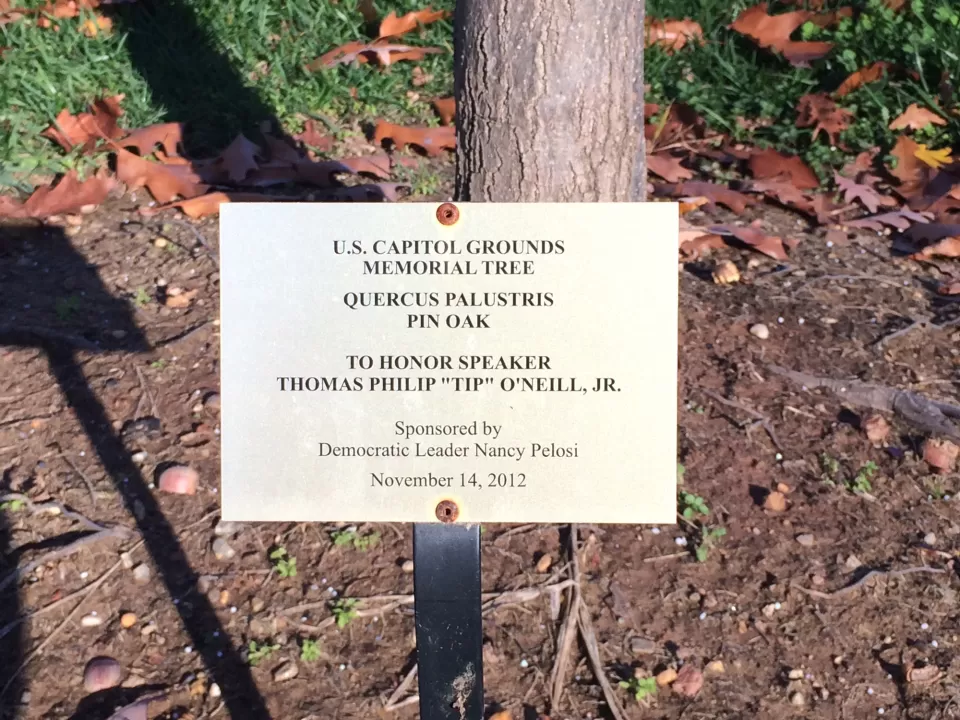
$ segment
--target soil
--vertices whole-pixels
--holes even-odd
[[[9,716],[28,718],[105,718],[117,705],[160,692],[148,717],[321,718],[414,718],[416,703],[387,711],[383,706],[415,661],[411,605],[318,629],[334,599],[412,593],[413,581],[401,565],[412,553],[412,527],[404,525],[359,526],[360,537],[378,532],[379,542],[367,549],[332,543],[333,524],[256,524],[223,535],[233,556],[217,558],[219,459],[217,221],[193,222],[173,213],[143,218],[129,195],[82,218],[65,218],[59,227],[0,227],[0,494],[24,493],[36,506],[5,506],[0,577],[78,539],[84,528],[71,518],[35,507],[55,501],[99,524],[129,527],[130,537],[105,537],[27,571],[0,598],[0,680],[28,661],[0,699]],[[834,379],[858,379],[960,404],[960,327],[947,325],[960,310],[932,290],[942,270],[899,255],[891,236],[863,234],[828,240],[790,215],[768,207],[742,217],[799,240],[788,267],[748,250],[729,248],[681,269],[680,442],[681,490],[704,497],[710,517],[659,528],[615,525],[578,528],[583,595],[596,631],[601,661],[628,718],[877,718],[960,718],[960,632],[953,558],[960,547],[960,518],[954,508],[960,475],[935,473],[920,457],[918,431],[893,416],[886,448],[869,442],[859,425],[866,412],[826,390],[810,391],[769,371],[770,364]],[[550,708],[550,681],[566,602],[555,617],[546,597],[492,611],[485,617],[485,706],[520,717],[585,718],[611,716],[583,646],[574,645],[560,705]],[[540,585],[567,563],[569,528],[488,526],[482,537],[483,587],[492,592]],[[683,666],[704,671],[705,682],[694,698],[665,687],[645,706],[617,686],[617,680]],[[82,688],[83,667],[95,655],[118,659],[124,686],[91,694]],[[157,474],[172,462],[196,468],[201,482],[195,495],[164,494],[155,487]],[[712,283],[709,269],[721,258],[735,261],[743,277],[733,286]],[[827,598],[871,571],[925,567],[943,570],[874,578],[850,592]],[[296,577],[283,578],[271,568],[270,551],[281,546],[298,561]],[[695,553],[704,527],[726,529],[699,563]],[[251,642],[279,647],[252,667],[243,657]],[[175,288],[197,292],[186,309],[165,307]],[[310,662],[299,659],[302,638],[317,639],[321,657]],[[884,344],[877,342],[928,314],[943,329],[922,324]],[[788,502],[783,513],[764,508],[765,497],[779,487]],[[299,668],[293,679],[274,679],[284,662]],[[941,677],[922,683],[924,663],[938,667]],[[555,563],[545,574],[534,567],[544,553]],[[748,332],[758,322],[770,329],[765,341]],[[142,585],[132,567],[144,563],[151,575]],[[850,489],[864,467],[869,486]],[[730,220],[717,211],[696,224]],[[137,616],[132,628],[120,625],[124,612]]]

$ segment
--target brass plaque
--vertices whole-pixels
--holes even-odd
[[[237,204],[221,207],[222,509],[224,519],[242,521],[436,521],[438,504],[450,500],[460,522],[673,523],[676,517],[677,313],[678,208],[675,203],[455,204],[456,212],[438,213],[438,204]]]

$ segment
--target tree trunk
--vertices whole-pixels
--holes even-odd
[[[643,94],[644,0],[457,0],[454,22],[457,143],[456,199],[469,201],[531,202],[642,201],[645,193]]]

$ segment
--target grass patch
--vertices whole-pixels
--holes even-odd
[[[221,149],[240,131],[254,131],[260,121],[275,116],[289,132],[300,132],[305,116],[350,117],[363,121],[381,117],[397,121],[423,121],[434,116],[428,99],[452,92],[452,21],[444,19],[402,37],[410,45],[444,47],[448,52],[386,67],[344,65],[312,73],[303,69],[308,62],[343,43],[371,37],[355,1],[289,0],[281,4],[264,0],[240,0],[226,5],[215,0],[172,0],[168,2],[120,4],[111,9],[114,32],[86,38],[78,29],[91,15],[56,20],[59,30],[39,28],[32,16],[0,26],[0,47],[5,47],[0,84],[0,183],[11,184],[24,174],[58,172],[77,166],[79,157],[68,156],[40,134],[63,108],[80,113],[97,97],[124,93],[124,126],[131,128],[162,121],[189,122],[187,139],[193,152],[208,153]],[[399,15],[423,8],[421,0],[376,0],[375,6],[381,17],[394,10]],[[412,71],[417,64],[431,80],[414,88]],[[452,10],[453,0],[432,1],[433,8]],[[43,4],[40,0],[24,0],[20,4],[33,7]],[[411,101],[407,92],[414,91],[421,97]]]

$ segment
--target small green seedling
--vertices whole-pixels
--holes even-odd
[[[350,598],[344,598],[335,602],[331,607],[331,611],[335,619],[335,622],[338,628],[342,628],[349,624],[350,621],[357,617],[357,611],[356,607],[358,600]]]
[[[248,645],[247,658],[249,665],[255,666],[263,660],[267,659],[276,651],[280,649],[280,645],[276,644],[268,644],[260,645],[255,641],[251,640]]]
[[[55,311],[59,319],[63,321],[69,320],[80,308],[80,298],[74,294],[66,298],[59,298],[55,304]]]
[[[821,477],[821,481],[825,484],[832,486],[836,486],[840,473],[841,469],[839,460],[825,453],[820,455]]]
[[[634,677],[629,680],[620,682],[619,686],[632,694],[638,703],[644,705],[648,705],[650,698],[656,694],[657,690],[656,680],[652,677],[644,677],[640,678]]]
[[[300,659],[305,662],[313,662],[320,658],[321,654],[320,644],[316,640],[308,639],[303,639],[301,646]]]
[[[869,461],[862,466],[855,477],[846,483],[849,490],[857,494],[870,493],[873,489],[870,480],[878,471],[878,467],[874,461]]]
[[[686,470],[684,463],[677,462],[677,483],[681,485],[684,483],[684,479]]]
[[[711,549],[720,539],[726,535],[727,530],[721,526],[717,528],[703,528],[702,533],[701,541],[697,547],[695,553],[698,562],[706,562]]]
[[[17,499],[13,499],[11,500],[0,503],[0,511],[5,511],[16,512],[22,509],[26,504],[23,500]]]
[[[681,492],[680,499],[682,509],[681,514],[686,520],[691,520],[698,516],[709,516],[710,510],[704,498],[695,494],[686,492]]]
[[[141,287],[136,290],[133,299],[134,304],[138,307],[144,307],[152,300],[151,295],[145,290],[147,289]]]
[[[331,532],[331,537],[335,546],[342,547],[351,545],[359,551],[364,552],[377,545],[380,539],[380,534],[377,532],[373,532],[366,535],[361,535],[357,532],[353,530],[346,530]]]
[[[273,567],[281,577],[286,578],[296,577],[297,573],[296,558],[288,555],[287,550],[283,547],[279,547],[271,552],[269,556],[270,560],[273,561]]]
[[[165,368],[167,364],[166,360],[161,358],[150,363],[150,368],[158,370],[161,370]]]

